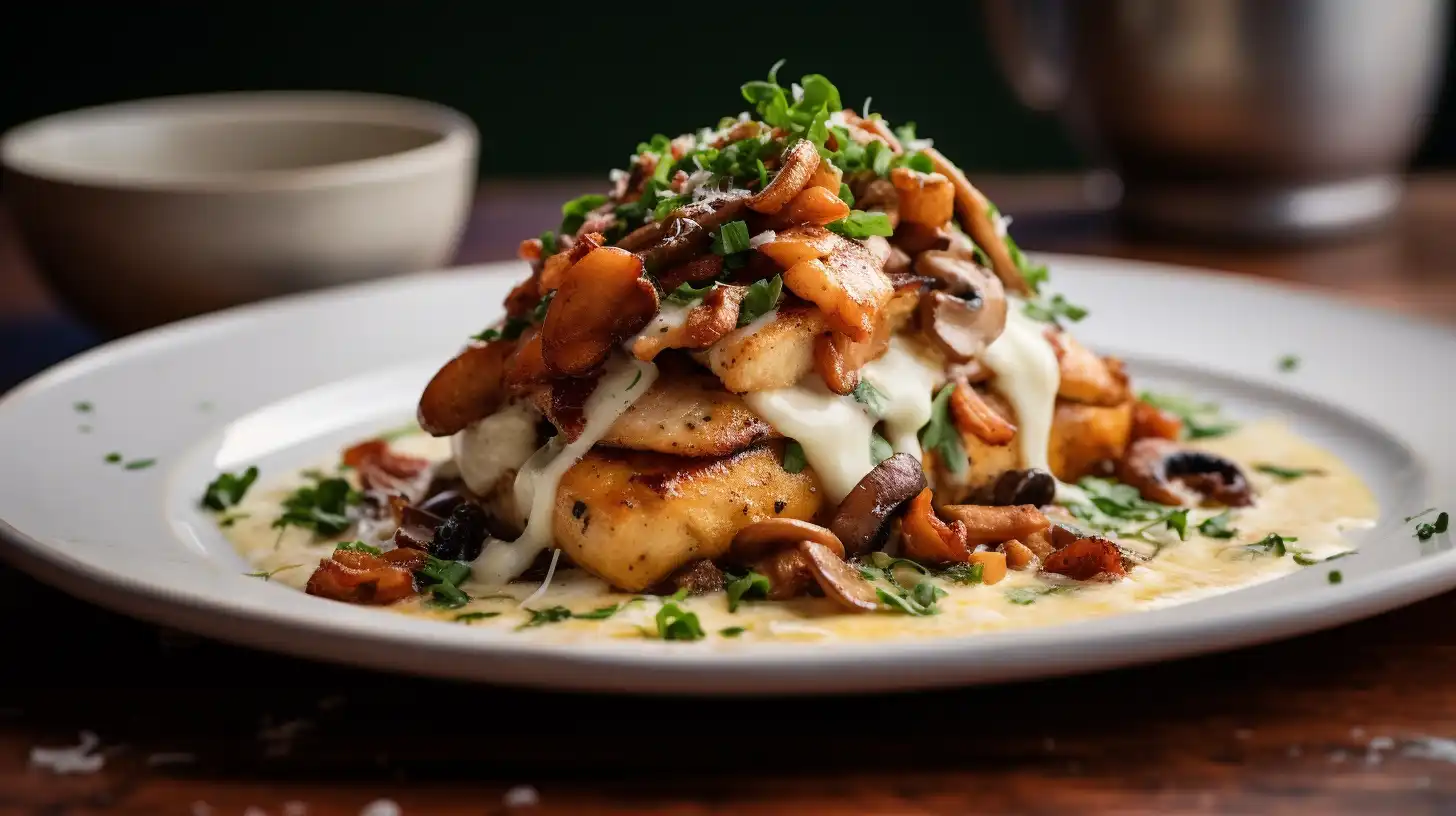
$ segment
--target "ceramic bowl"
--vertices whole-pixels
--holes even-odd
[[[337,92],[260,92],[183,96],[120,103],[59,114],[21,125],[0,138],[5,197],[28,245],[48,280],[77,313],[103,330],[119,334],[266,297],[444,265],[452,259],[467,219],[475,182],[478,133],[466,115],[435,104],[399,97]]]

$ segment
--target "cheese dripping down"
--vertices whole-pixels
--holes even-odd
[[[982,356],[982,362],[995,373],[997,391],[1006,398],[1015,411],[1022,468],[1038,468],[1051,473],[1048,452],[1057,396],[1060,385],[1060,364],[1054,349],[1044,333],[1048,326],[1025,315],[1023,300],[1010,297],[1006,325],[1001,335],[990,345]],[[1076,500],[1082,492],[1075,487],[1058,481],[1058,500]]]
[[[906,341],[896,336],[883,357],[863,367],[860,375],[880,393],[882,416],[872,415],[870,407],[850,397],[831,393],[819,377],[811,375],[792,387],[744,394],[744,400],[755,413],[802,447],[806,460],[831,500],[839,503],[874,467],[871,451],[872,436],[877,420],[884,419],[886,435],[894,450],[921,458],[917,433],[931,418],[933,389],[941,375],[937,367],[917,356]]]
[[[657,366],[625,355],[613,354],[605,365],[603,374],[584,407],[585,426],[575,442],[565,443],[564,434],[557,435],[528,459],[517,474],[514,486],[517,505],[528,512],[525,530],[515,542],[489,538],[481,554],[473,563],[473,578],[490,586],[502,585],[517,577],[531,565],[539,553],[554,544],[553,513],[560,480],[607,432],[620,416],[651,388],[658,375]]]

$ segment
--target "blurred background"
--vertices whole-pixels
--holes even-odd
[[[486,178],[591,175],[622,165],[635,144],[658,131],[675,135],[744,108],[737,85],[763,76],[775,59],[788,58],[783,77],[822,72],[839,86],[847,104],[857,107],[867,95],[891,122],[912,119],[965,168],[980,172],[1039,173],[1073,170],[1088,166],[1054,118],[1021,106],[995,64],[980,3],[893,3],[776,4],[771,10],[627,8],[605,3],[583,13],[552,4],[460,3],[431,1],[369,6],[342,2],[159,3],[31,4],[24,28],[11,26],[0,54],[0,129],[46,114],[86,105],[160,94],[274,88],[358,89],[441,101],[471,116],[482,127],[480,174]],[[1417,168],[1456,166],[1456,82],[1445,81],[1428,133],[1413,158]],[[1448,81],[1456,62],[1446,61]]]

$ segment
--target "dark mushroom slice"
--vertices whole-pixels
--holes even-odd
[[[878,594],[873,586],[854,568],[828,547],[812,541],[800,542],[799,550],[807,559],[814,578],[827,597],[831,598],[846,608],[857,611],[876,611],[879,607]]]
[[[1051,504],[1055,498],[1057,482],[1050,472],[1037,468],[1004,471],[992,484],[983,488],[975,494],[973,503],[993,506],[1030,505],[1041,507]]]
[[[649,224],[633,232],[618,242],[617,247],[639,254],[648,273],[654,275],[678,265],[688,262],[708,251],[713,233],[727,223],[743,217],[748,206],[749,194],[745,191],[735,191],[716,199],[687,205],[675,211],[662,221]]]
[[[1188,504],[1190,492],[1203,501],[1230,507],[1243,507],[1252,503],[1251,487],[1244,473],[1234,462],[1210,452],[1184,448],[1169,440],[1158,438],[1144,438],[1133,443],[1117,466],[1117,475],[1120,480],[1138,489],[1145,499],[1168,505]]]
[[[882,461],[854,487],[840,504],[829,528],[844,546],[847,554],[851,557],[862,555],[881,545],[888,532],[890,520],[905,504],[926,488],[927,482],[920,462],[909,454],[899,453]]]
[[[734,559],[744,563],[756,561],[778,550],[795,547],[802,541],[811,541],[831,549],[842,559],[845,554],[845,548],[841,541],[831,530],[799,519],[781,517],[760,520],[740,529],[733,539],[730,551]]]
[[[433,377],[421,395],[417,411],[417,421],[425,431],[433,436],[449,436],[496,411],[507,396],[504,384],[507,361],[516,349],[516,344],[509,341],[492,341],[482,344],[472,344],[444,365]]]
[[[1008,304],[1001,282],[971,261],[947,251],[927,251],[916,260],[915,269],[918,274],[934,278],[944,286],[946,290],[927,293],[921,297],[919,306],[922,326],[927,334],[953,362],[964,362],[978,357],[1004,330]]]
[[[684,565],[674,572],[660,584],[652,588],[653,594],[669,595],[684,589],[691,595],[700,595],[723,590],[725,583],[724,573],[709,559],[698,559]]]

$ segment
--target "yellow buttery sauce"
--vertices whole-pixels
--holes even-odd
[[[1150,562],[1132,568],[1125,579],[1110,583],[1086,582],[1069,592],[1034,594],[1053,584],[1032,571],[1012,572],[999,584],[962,586],[941,582],[949,594],[937,604],[938,614],[920,617],[888,612],[870,614],[848,613],[826,599],[808,598],[787,602],[747,601],[730,614],[722,592],[677,602],[682,608],[696,614],[710,642],[724,645],[760,640],[858,640],[957,635],[1059,623],[1179,604],[1263,582],[1306,568],[1289,556],[1278,558],[1242,549],[1272,533],[1295,538],[1311,558],[1325,558],[1349,549],[1341,533],[1373,525],[1378,512],[1374,497],[1360,479],[1336,457],[1296,436],[1280,421],[1247,424],[1230,435],[1200,444],[1243,465],[1257,495],[1255,506],[1232,511],[1231,525],[1239,534],[1225,541],[1198,535],[1197,524],[1218,511],[1194,510],[1189,516],[1188,540],[1168,543]],[[281,499],[306,479],[299,473],[255,491],[231,514],[238,519],[225,531],[240,553],[258,572],[272,572],[271,581],[302,589],[320,559],[328,558],[336,543],[361,537],[355,530],[336,539],[317,539],[304,529],[272,529]],[[570,620],[522,629],[513,636],[567,643],[591,639],[657,637],[656,615],[664,600],[613,592],[600,581],[576,569],[558,569],[548,590],[530,604],[536,610],[560,605],[582,613],[619,603],[626,606],[606,620]],[[417,598],[380,608],[395,613],[436,618],[452,624],[514,631],[531,617],[520,605],[540,584],[518,582],[494,590],[473,579],[460,587],[474,598],[464,609],[431,610]],[[419,434],[395,441],[395,449],[440,460],[449,458],[449,443]],[[1254,470],[1261,463],[1321,472],[1287,481]],[[459,615],[476,612],[500,613],[493,617],[456,621]],[[744,632],[731,639],[719,633],[727,628],[742,628]]]

